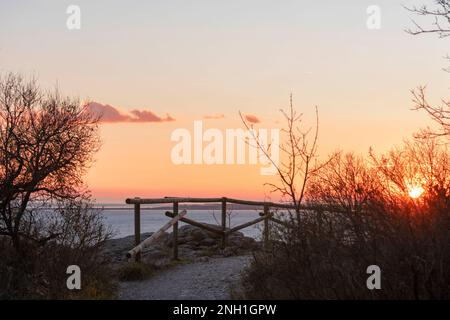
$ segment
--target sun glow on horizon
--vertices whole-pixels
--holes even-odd
[[[408,189],[408,194],[411,198],[416,199],[420,197],[423,193],[425,190],[420,186],[410,186]]]

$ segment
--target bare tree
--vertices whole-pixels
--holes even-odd
[[[416,35],[428,33],[433,33],[438,34],[439,37],[442,38],[450,36],[450,0],[435,0],[435,5],[430,9],[427,5],[423,5],[419,7],[415,6],[410,8],[406,7],[406,9],[420,16],[425,16],[433,18],[432,26],[429,28],[425,28],[420,25],[415,21],[413,20],[416,29],[408,29],[407,32],[413,35]]]
[[[422,27],[420,24],[413,20],[416,29],[408,29],[407,32],[413,35],[428,34],[438,34],[439,38],[444,38],[450,36],[450,0],[435,0],[435,5],[431,8],[425,5],[419,7],[405,8],[415,14],[420,16],[431,17],[433,21],[430,28]],[[430,129],[423,130],[417,137],[422,138],[431,138],[441,136],[450,136],[450,101],[442,98],[442,105],[437,106],[429,104],[425,96],[425,87],[420,87],[412,91],[414,105],[413,110],[424,110],[430,117],[434,121],[439,125],[440,129],[438,132]],[[446,59],[450,62],[450,58],[447,54]],[[445,69],[445,71],[450,72],[450,67]]]
[[[440,128],[438,131],[432,130],[428,128],[420,132],[417,136],[422,138],[433,137],[445,136],[450,137],[450,101],[442,100],[442,105],[437,106],[429,104],[426,98],[425,93],[425,87],[420,87],[415,90],[410,90],[413,96],[413,100],[414,104],[413,110],[424,110],[434,122],[438,124]]]
[[[245,126],[251,133],[256,147],[263,153],[276,169],[279,183],[265,183],[271,188],[271,192],[280,194],[283,200],[288,202],[296,207],[295,212],[300,214],[301,206],[304,200],[306,187],[309,180],[316,172],[326,164],[318,162],[317,149],[319,122],[318,111],[316,106],[316,120],[315,127],[305,130],[302,126],[302,117],[303,115],[294,110],[292,93],[290,99],[289,109],[286,111],[282,109],[280,110],[286,122],[286,126],[282,131],[286,137],[280,144],[281,155],[281,159],[280,163],[276,163],[271,157],[271,144],[264,145],[256,134],[254,133],[253,126],[247,122],[240,112],[241,119]]]
[[[375,173],[380,179],[380,183],[383,187],[383,202],[388,203],[387,199],[391,199],[396,198],[396,203],[405,203],[409,205],[404,199],[410,199],[409,193],[412,188],[421,188],[423,192],[423,199],[431,198],[436,202],[436,192],[444,197],[447,207],[450,194],[450,154],[447,145],[441,144],[435,139],[425,139],[421,140],[405,141],[403,147],[391,149],[386,155],[377,156],[371,152],[370,157],[372,163],[377,169]]]
[[[59,236],[49,228],[40,229],[36,208],[78,202],[89,199],[89,194],[84,185],[82,178],[85,170],[92,161],[92,155],[99,149],[98,120],[90,114],[76,100],[61,97],[57,90],[53,92],[46,92],[40,89],[34,79],[26,80],[19,75],[9,74],[0,78],[0,235],[9,237],[15,249],[20,252],[23,239],[38,244],[42,244]]]
[[[308,197],[311,201],[325,205],[331,209],[336,208],[347,213],[361,213],[378,191],[378,184],[372,172],[374,169],[368,166],[366,159],[353,153],[336,153],[335,157],[314,176],[310,183],[308,190]]]

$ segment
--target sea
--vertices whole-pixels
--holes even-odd
[[[105,223],[113,229],[114,233],[113,238],[120,238],[134,234],[134,211],[132,205],[130,208],[110,207],[103,207],[101,213],[105,219]],[[171,219],[164,214],[168,210],[151,209],[141,208],[141,233],[154,232],[158,230]],[[200,222],[219,225],[221,224],[221,210],[187,210],[187,215],[184,217]],[[231,212],[227,213],[227,227],[234,227],[258,218],[260,210],[234,210]],[[262,222],[240,230],[245,235],[257,239],[261,239],[262,229]],[[186,224],[183,222],[179,222],[179,227]]]

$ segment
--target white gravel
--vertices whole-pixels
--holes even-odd
[[[171,299],[202,300],[230,299],[230,287],[239,282],[241,272],[250,262],[251,256],[234,256],[222,258],[212,258],[207,261],[175,266],[163,271],[159,272],[148,279],[143,281],[125,282],[120,282],[119,293],[119,299],[127,300],[131,299],[136,300],[167,300]]]

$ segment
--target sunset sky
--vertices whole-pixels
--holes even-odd
[[[205,0],[151,1],[74,1],[0,1],[0,73],[13,72],[37,76],[41,85],[47,89],[57,85],[64,94],[95,102],[100,107],[110,106],[109,121],[101,125],[102,147],[87,175],[87,183],[99,202],[123,202],[126,197],[201,196],[224,196],[261,199],[266,195],[263,183],[272,179],[261,175],[259,165],[174,165],[171,160],[171,133],[178,128],[193,130],[194,120],[203,120],[204,128],[243,128],[238,112],[256,116],[259,128],[277,128],[283,125],[279,109],[287,107],[292,92],[296,109],[305,114],[305,126],[313,125],[314,106],[318,105],[320,117],[319,154],[324,156],[338,149],[366,154],[371,146],[378,152],[382,152],[411,136],[413,132],[430,124],[425,114],[409,110],[412,106],[410,89],[426,84],[430,102],[437,103],[448,94],[448,75],[441,69],[447,64],[443,58],[449,51],[449,39],[409,35],[404,30],[412,25],[412,15],[401,6],[425,4],[425,0],[404,1],[384,0],[311,1],[289,0],[282,1],[246,0],[209,1]],[[381,30],[369,30],[366,25],[368,5],[378,5],[381,9]],[[67,7],[74,4],[81,8],[81,30],[67,30]]]

